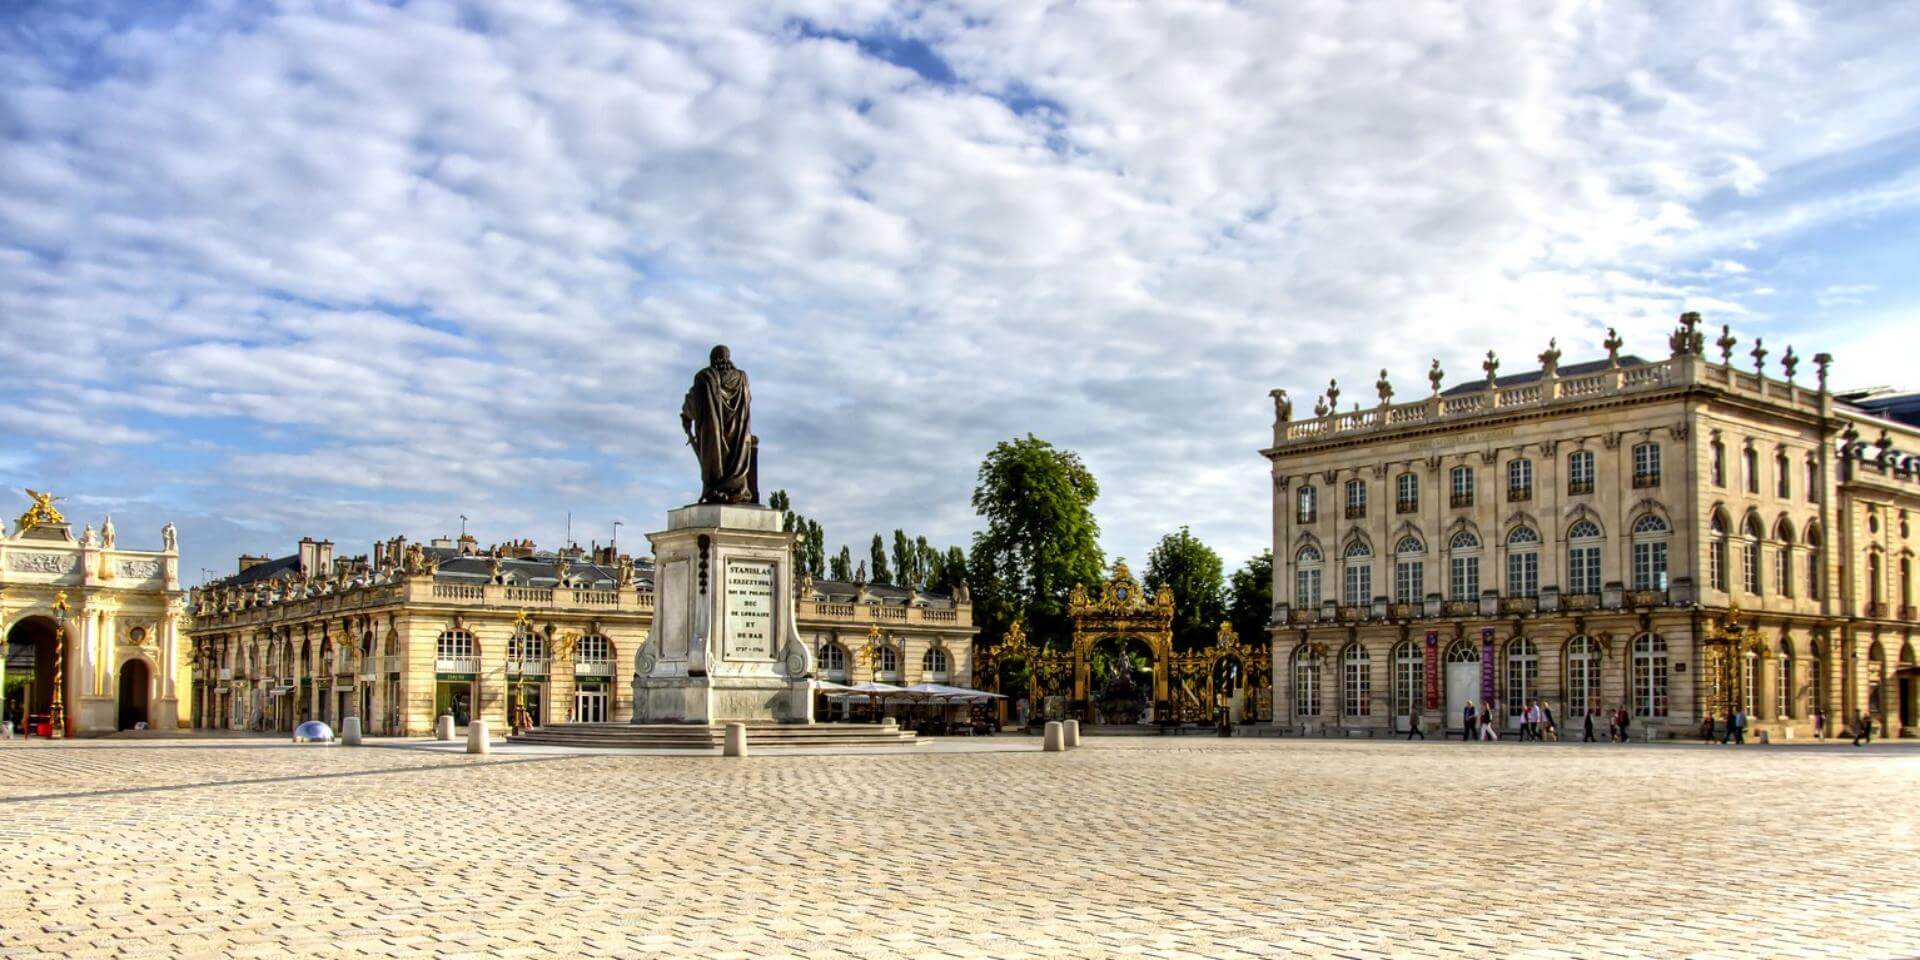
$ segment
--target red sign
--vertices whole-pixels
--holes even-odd
[[[1428,631],[1425,640],[1425,655],[1423,666],[1426,708],[1430,710],[1438,709],[1440,705],[1438,677],[1441,665],[1438,656],[1438,631]]]

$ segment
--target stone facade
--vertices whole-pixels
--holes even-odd
[[[623,722],[631,719],[634,661],[653,624],[655,600],[652,563],[603,552],[537,553],[525,542],[483,551],[465,537],[423,546],[397,539],[377,544],[369,557],[334,560],[331,542],[303,540],[299,553],[278,559],[242,557],[242,572],[194,591],[191,637],[194,682],[203,695],[192,719],[195,726],[288,730],[302,720],[358,715],[370,735],[421,735],[431,731],[435,715],[451,706],[464,718],[481,715],[503,730],[517,699],[536,723],[577,720]],[[820,676],[850,683],[877,677],[900,683],[969,681],[974,634],[970,601],[963,587],[956,596],[862,583],[802,581],[796,586],[795,621],[803,640],[813,647]]]
[[[1338,413],[1336,383],[1310,418],[1294,419],[1286,392],[1277,390],[1272,462],[1276,608],[1273,626],[1276,722],[1307,732],[1400,731],[1417,714],[1428,732],[1459,729],[1462,702],[1494,700],[1504,729],[1517,725],[1520,704],[1541,698],[1576,737],[1582,711],[1628,706],[1636,735],[1695,736],[1705,716],[1739,703],[1755,718],[1748,733],[1807,738],[1821,710],[1832,734],[1864,708],[1895,736],[1918,729],[1910,514],[1920,510],[1920,461],[1920,430],[1835,398],[1827,387],[1828,357],[1820,355],[1815,385],[1796,383],[1798,360],[1787,350],[1780,379],[1764,373],[1765,350],[1755,347],[1745,370],[1733,362],[1734,338],[1724,333],[1711,360],[1694,314],[1669,339],[1670,357],[1652,362],[1619,354],[1620,339],[1609,336],[1607,360],[1562,368],[1551,345],[1536,370],[1503,378],[1490,351],[1483,379],[1443,391],[1436,361],[1428,398],[1396,404],[1384,370],[1371,408]]]
[[[65,719],[63,735],[94,736],[144,723],[155,729],[173,729],[185,723],[188,708],[178,689],[187,662],[187,646],[181,641],[186,601],[178,581],[178,552],[171,524],[162,531],[159,551],[122,548],[110,516],[104,519],[99,533],[89,524],[78,539],[49,496],[36,494],[34,506],[18,519],[11,534],[0,536],[0,681],[6,718],[20,728],[26,721],[50,715],[55,685],[60,686]]]

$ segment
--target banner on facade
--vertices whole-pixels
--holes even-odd
[[[1438,676],[1441,668],[1437,647],[1439,635],[1437,631],[1428,631],[1425,637],[1424,680],[1424,693],[1427,710],[1434,710],[1440,708]]]
[[[1496,672],[1494,652],[1494,627],[1484,627],[1481,632],[1481,668],[1482,698],[1484,703],[1490,704],[1496,699]]]

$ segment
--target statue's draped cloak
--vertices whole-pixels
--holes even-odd
[[[745,372],[730,366],[723,370],[710,366],[697,372],[684,401],[682,415],[693,423],[695,449],[701,468],[703,486],[702,503],[743,503],[752,501],[751,468],[750,387]]]

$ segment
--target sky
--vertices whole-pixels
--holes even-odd
[[[395,534],[507,539],[607,541],[633,550],[699,487],[677,420],[680,397],[716,342],[752,377],[762,479],[860,555],[875,530],[964,544],[979,525],[969,502],[980,460],[998,442],[1030,433],[1080,454],[1098,478],[1103,549],[1140,567],[1157,538],[1186,524],[1235,566],[1270,542],[1271,388],[1287,388],[1303,412],[1332,377],[1369,404],[1382,367],[1404,399],[1422,395],[1433,358],[1457,381],[1477,378],[1488,348],[1516,373],[1556,338],[1568,363],[1596,357],[1609,326],[1649,357],[1685,309],[1780,352],[1833,352],[1835,386],[1920,385],[1908,358],[1920,297],[1920,4],[1770,2],[1011,3],[799,0],[786,3],[226,2],[10,3],[0,15],[0,486],[58,491],[76,525],[113,514],[124,547],[157,547],[162,522],[179,524],[185,581],[231,572],[238,553],[288,554],[302,535],[333,539],[343,555]]]

